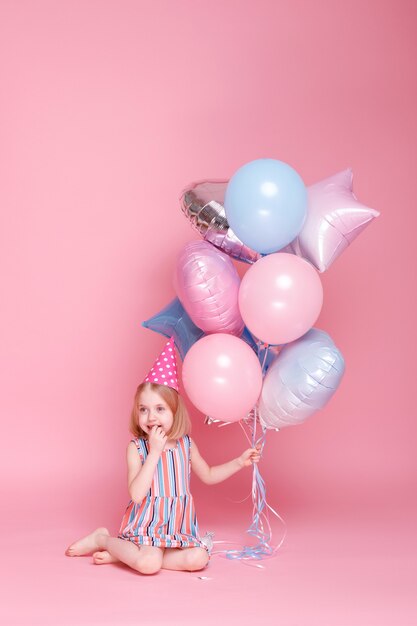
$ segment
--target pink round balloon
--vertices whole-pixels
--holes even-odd
[[[222,332],[240,336],[245,327],[239,311],[238,302],[238,294],[240,283],[240,278],[231,258],[206,241],[192,241],[185,245],[178,257],[176,269],[174,275],[174,284],[179,300],[196,326],[208,334]]]
[[[230,422],[238,421],[246,416],[257,402],[261,391],[262,383],[262,371],[258,360],[252,349],[242,340],[232,335],[218,333],[205,336],[194,344],[187,353],[183,362],[182,377],[185,390],[191,401],[200,411],[215,419]]]
[[[306,333],[315,323],[320,313],[323,300],[323,288],[317,272],[310,263],[301,258],[289,253],[276,253],[264,257],[256,262],[247,272],[242,280],[239,292],[239,306],[242,317],[250,332],[263,342],[270,344],[284,344],[293,341]]]

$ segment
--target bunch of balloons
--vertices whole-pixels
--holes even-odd
[[[174,273],[174,285],[178,297],[142,325],[169,337],[173,336],[183,362],[182,376],[184,387],[192,403],[208,417],[208,421],[237,422],[248,425],[252,436],[251,444],[263,450],[267,430],[299,424],[326,405],[338,387],[344,372],[344,358],[328,334],[313,327],[322,309],[323,291],[318,272],[324,272],[372,219],[378,216],[378,212],[359,203],[352,192],[352,172],[347,170],[307,188],[298,173],[286,163],[271,159],[260,159],[245,164],[228,181],[202,181],[188,186],[181,195],[182,210],[203,239],[186,244],[179,254]],[[259,540],[256,545],[225,552],[226,557],[247,560],[272,557],[282,544],[285,534],[278,546],[270,546],[272,534],[268,516],[268,508],[283,522],[279,514],[267,504],[265,486],[258,467],[254,466],[252,487],[253,521],[247,532]],[[241,281],[231,258],[250,264]],[[262,434],[256,438],[257,423],[261,426]]]
[[[260,159],[245,164],[228,181],[202,181],[188,186],[181,195],[181,209],[204,239],[188,243],[179,254],[174,273],[174,282],[177,298],[143,325],[168,337],[173,336],[183,361],[182,377],[185,390],[193,404],[213,421],[236,422],[256,413],[263,428],[277,430],[290,425],[300,424],[328,402],[339,385],[344,371],[344,359],[328,334],[313,327],[320,313],[323,301],[323,291],[318,272],[323,272],[378,213],[358,202],[352,191],[352,172],[347,170],[307,188],[298,173],[286,163],[271,159]],[[250,264],[241,281],[231,258]]]

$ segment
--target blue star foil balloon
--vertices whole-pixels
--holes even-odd
[[[181,358],[183,360],[190,347],[199,339],[204,336],[204,332],[193,323],[178,298],[177,297],[160,311],[150,318],[142,323],[143,327],[147,328],[159,333],[168,338],[173,337]]]
[[[264,379],[263,386],[259,402],[259,415],[261,424],[268,429],[274,429],[278,430],[285,427],[302,423],[317,411],[325,406],[338,388],[344,372],[345,366],[344,358],[328,334],[321,330],[313,328],[298,340],[284,346],[279,354],[269,368]]]

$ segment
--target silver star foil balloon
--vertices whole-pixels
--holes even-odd
[[[237,237],[230,228],[226,218],[223,202],[228,181],[202,181],[193,183],[183,191],[180,198],[181,208],[192,225],[203,237],[207,241],[236,260],[252,263],[256,262],[262,255],[246,246]]]

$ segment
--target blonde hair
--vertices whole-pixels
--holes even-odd
[[[170,387],[153,383],[148,382],[139,384],[134,397],[134,402],[131,414],[130,423],[130,432],[138,438],[147,438],[148,436],[138,424],[140,397],[142,392],[146,387],[160,395],[173,413],[173,426],[167,434],[169,439],[177,439],[191,432],[191,421],[189,417],[188,412],[183,400],[176,390]]]

